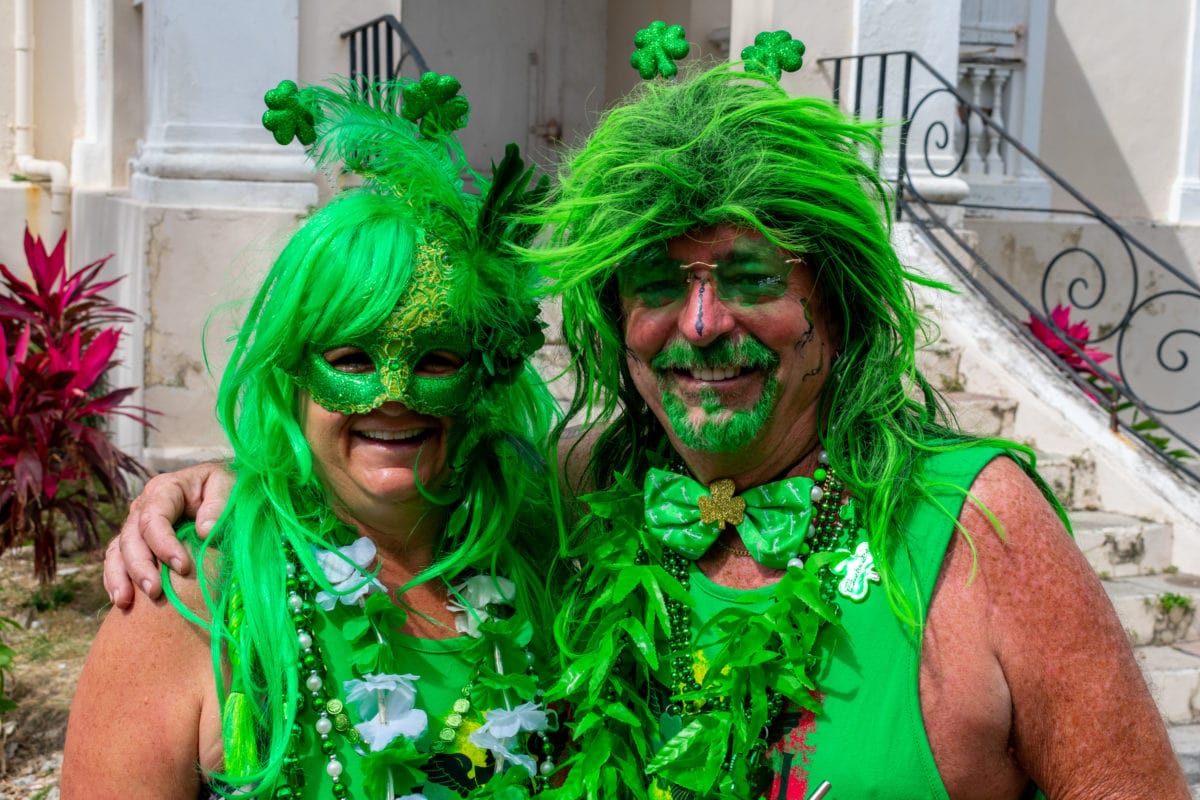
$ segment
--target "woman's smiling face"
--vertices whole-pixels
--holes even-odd
[[[375,530],[385,530],[401,521],[396,513],[402,509],[428,510],[430,505],[417,486],[434,492],[448,479],[447,448],[454,417],[436,417],[414,411],[399,402],[386,402],[364,414],[345,414],[326,409],[306,392],[302,392],[301,417],[304,434],[314,457],[315,468],[340,513]],[[352,374],[375,369],[373,362],[362,351],[352,347],[338,347],[323,354],[332,368]],[[450,375],[463,363],[460,357],[449,352],[431,353],[418,364],[415,374],[429,376]]]

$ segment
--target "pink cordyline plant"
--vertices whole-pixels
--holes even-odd
[[[1050,319],[1065,336],[1068,341],[1077,348],[1079,353],[1066,343],[1055,330],[1032,314],[1026,325],[1037,339],[1070,367],[1078,371],[1101,377],[1098,371],[1082,357],[1081,353],[1085,354],[1097,365],[1112,358],[1111,354],[1105,353],[1096,348],[1088,347],[1087,343],[1090,337],[1090,328],[1084,320],[1073,323],[1070,320],[1071,307],[1059,304],[1050,312]]]
[[[33,283],[26,283],[0,264],[0,415],[0,550],[33,541],[35,574],[45,583],[55,575],[58,545],[56,519],[66,519],[86,546],[97,544],[101,520],[97,512],[100,500],[119,502],[129,499],[128,479],[145,473],[137,461],[111,444],[103,428],[114,415],[125,415],[147,425],[143,409],[121,406],[134,389],[109,389],[104,378],[113,365],[121,330],[106,323],[130,320],[131,313],[113,305],[99,293],[116,282],[97,280],[107,258],[93,263],[72,274],[66,269],[65,233],[51,253],[26,230],[25,248]]]

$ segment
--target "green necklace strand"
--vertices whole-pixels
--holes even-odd
[[[668,596],[666,603],[670,631],[668,643],[672,694],[670,701],[659,721],[660,731],[683,728],[687,718],[714,711],[728,712],[731,706],[729,697],[715,691],[707,675],[703,686],[696,678],[695,652],[698,646],[692,634],[691,609],[675,598]],[[814,554],[835,551],[845,544],[847,528],[842,508],[850,503],[844,485],[829,466],[827,452],[818,453],[818,468],[814,471],[811,498],[813,502],[813,517],[806,537],[795,556],[788,563],[788,569],[802,569],[807,558]],[[771,724],[785,707],[784,698],[767,687],[767,723],[740,758],[745,759],[750,791],[761,790],[770,780],[770,766],[764,756],[771,743],[768,736],[775,726]],[[690,591],[690,560],[671,550],[663,550],[662,566],[686,591]],[[820,599],[839,616],[841,611],[836,602],[838,578],[830,565],[822,565],[818,572]],[[810,682],[820,664],[820,658],[810,649],[802,666]],[[738,756],[730,746],[722,764],[722,773],[732,776]]]
[[[344,777],[344,764],[339,760],[337,738],[341,738],[353,748],[364,740],[351,721],[346,704],[336,696],[329,673],[313,633],[313,621],[317,608],[313,598],[317,583],[300,565],[289,546],[285,550],[287,562],[287,602],[299,644],[298,683],[304,688],[297,696],[297,722],[293,725],[279,784],[272,795],[279,800],[289,800],[300,797],[306,782],[300,749],[306,732],[298,720],[307,707],[317,715],[312,727],[320,753],[328,757],[324,770],[331,780],[331,795],[338,800],[351,796],[351,789]],[[448,752],[473,706],[472,696],[480,671],[477,665],[441,724],[439,733],[432,738],[428,754],[411,750],[410,767],[418,770],[431,756]],[[536,773],[530,776],[533,793],[537,793],[556,766],[546,754]],[[536,681],[531,654],[526,651],[527,673]],[[545,754],[551,752],[549,741],[542,733],[542,749]],[[392,763],[400,765],[401,756]]]

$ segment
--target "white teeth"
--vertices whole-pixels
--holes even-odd
[[[741,373],[741,367],[725,367],[723,368],[698,368],[691,370],[691,375],[693,379],[704,381],[712,381],[727,380],[735,377]]]
[[[365,438],[380,441],[402,441],[417,438],[425,434],[427,429],[411,429],[413,430],[395,431],[358,431],[359,434]]]

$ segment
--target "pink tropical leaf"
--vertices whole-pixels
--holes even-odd
[[[1032,314],[1026,325],[1037,339],[1074,370],[1099,375],[1098,371],[1084,359],[1081,353],[1089,357],[1096,365],[1108,360],[1113,356],[1096,348],[1088,347],[1087,343],[1090,338],[1090,329],[1087,323],[1082,320],[1074,323],[1070,321],[1071,308],[1058,304],[1050,313],[1050,321],[1061,330],[1070,344],[1064,341],[1055,330]],[[1078,352],[1069,345],[1074,345]]]
[[[18,453],[14,467],[14,475],[16,491],[19,496],[27,498],[35,497],[42,490],[44,472],[42,463],[36,452],[26,449]]]
[[[29,266],[36,285],[40,292],[44,294],[50,293],[54,283],[61,277],[65,270],[65,258],[66,232],[62,234],[52,253],[47,254],[44,243],[40,237],[35,238],[26,227],[25,236],[25,250]]]
[[[118,344],[120,334],[117,329],[109,328],[100,332],[88,346],[81,356],[77,356],[77,364],[78,372],[69,386],[74,389],[89,390],[111,365],[110,359]]]

